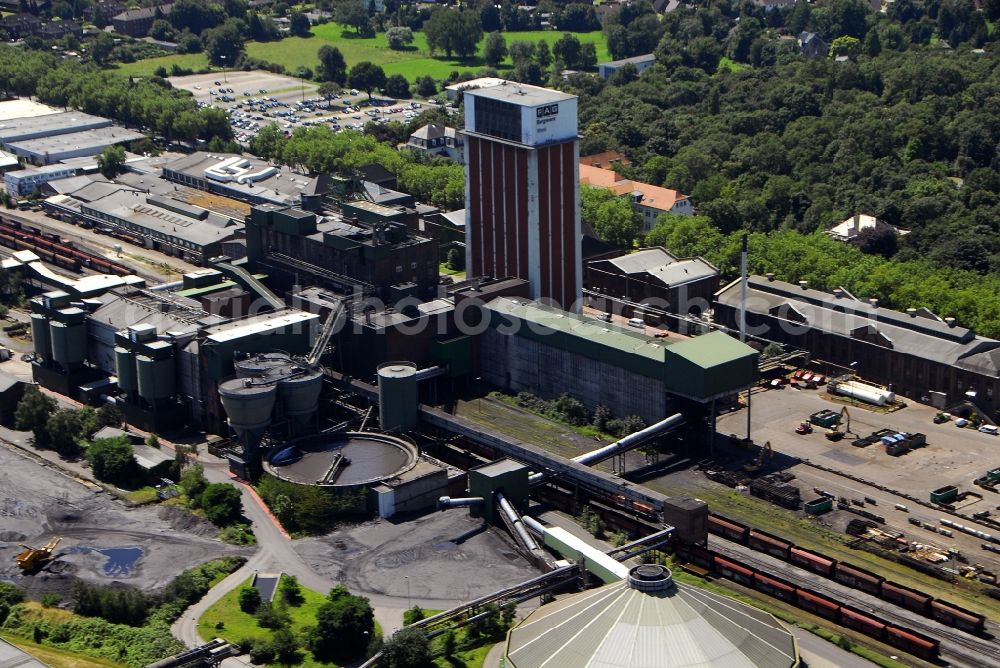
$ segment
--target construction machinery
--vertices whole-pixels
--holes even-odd
[[[813,428],[811,422],[801,422],[796,428],[795,430],[797,434],[804,435],[809,434],[813,432]]]
[[[833,441],[839,441],[848,433],[852,433],[850,426],[850,416],[846,407],[843,407],[836,419],[825,434],[827,439]],[[846,425],[843,431],[840,428],[842,424]]]
[[[761,447],[755,461],[744,466],[744,472],[748,474],[756,474],[763,468],[765,464],[770,462],[773,455],[772,447],[770,441],[766,441]]]
[[[32,572],[40,569],[54,558],[52,554],[61,541],[62,537],[56,537],[40,548],[34,548],[22,544],[24,551],[16,556],[17,563],[22,572]]]

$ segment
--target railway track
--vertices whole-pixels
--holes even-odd
[[[710,548],[724,555],[741,561],[764,572],[772,573],[778,571],[786,579],[863,610],[882,618],[940,640],[942,656],[952,660],[950,665],[980,668],[985,665],[1000,665],[1000,645],[995,640],[973,636],[940,624],[917,614],[909,615],[897,611],[895,607],[876,597],[850,589],[838,583],[816,576],[805,578],[800,573],[808,573],[791,564],[759,553],[749,548],[737,549],[732,542],[712,536],[710,540]],[[1000,632],[1000,625],[988,621],[987,629],[995,638]]]

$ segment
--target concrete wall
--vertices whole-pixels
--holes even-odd
[[[491,328],[482,335],[480,342],[480,358],[482,377],[489,383],[512,393],[527,391],[547,399],[553,399],[566,392],[580,399],[589,409],[600,403],[608,407],[617,418],[633,414],[641,416],[648,424],[660,420],[670,412],[671,407],[661,381],[636,374],[612,365],[551,347],[519,336],[501,334]]]

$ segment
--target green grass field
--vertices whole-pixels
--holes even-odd
[[[207,610],[198,621],[198,633],[206,641],[216,637],[222,637],[233,643],[245,639],[270,639],[272,632],[257,625],[256,618],[240,610],[238,601],[240,588],[250,585],[251,578],[242,585],[232,590]],[[306,626],[315,626],[316,611],[326,599],[325,595],[302,587],[301,590],[304,600],[301,605],[287,607],[291,622],[291,630],[298,636]],[[316,661],[308,651],[302,651],[302,662],[295,664],[301,668],[336,667],[334,663],[323,663]],[[381,629],[376,621],[375,634],[381,634]],[[218,621],[223,623],[223,628],[217,628]]]
[[[359,62],[368,61],[381,65],[388,75],[401,74],[411,81],[428,74],[437,79],[446,79],[452,71],[475,72],[486,66],[478,56],[465,61],[439,53],[431,56],[424,33],[415,31],[413,43],[404,51],[394,51],[388,48],[384,32],[368,39],[357,37],[352,29],[332,23],[312,27],[312,38],[291,37],[275,42],[247,42],[246,49],[248,56],[284,65],[291,73],[303,65],[314,69],[318,63],[317,51],[325,44],[332,44],[341,50],[349,68]],[[173,64],[196,70],[208,66],[205,54],[176,54],[118,66],[122,73],[141,76],[151,75],[157,67],[163,66],[169,71]],[[504,32],[508,46],[515,41],[546,41],[550,46],[564,34],[557,31]],[[592,43],[596,44],[598,61],[602,62],[610,59],[602,32],[575,33],[581,43]],[[513,67],[508,59],[498,68],[502,71]]]

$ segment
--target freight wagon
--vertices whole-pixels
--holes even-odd
[[[841,562],[837,564],[835,572],[834,579],[840,583],[876,596],[880,596],[882,584],[886,579],[866,570]]]

